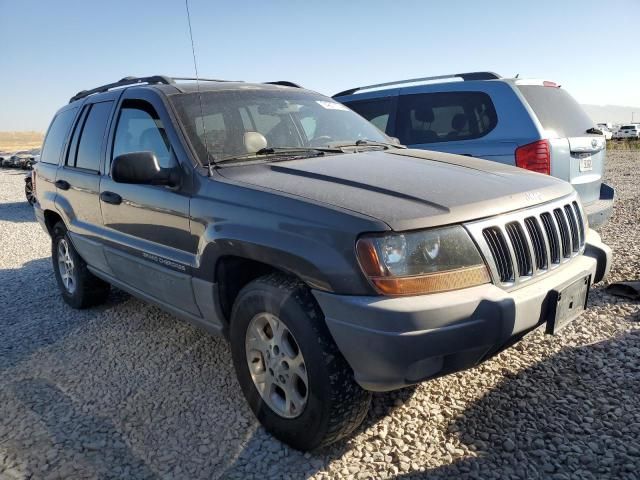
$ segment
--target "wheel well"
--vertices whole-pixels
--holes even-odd
[[[227,322],[230,321],[231,312],[235,299],[242,288],[252,281],[269,273],[281,271],[281,270],[268,264],[253,260],[234,256],[224,256],[218,262],[216,268],[216,280],[218,286],[220,305]]]
[[[45,210],[44,212],[45,224],[50,235],[52,234],[54,225],[63,219],[57,214],[57,213],[50,210]]]

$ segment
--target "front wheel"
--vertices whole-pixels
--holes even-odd
[[[364,419],[370,403],[370,395],[355,382],[352,371],[335,344],[324,321],[323,315],[306,286],[296,279],[280,274],[271,274],[255,280],[242,289],[234,304],[231,321],[230,336],[233,361],[241,388],[253,412],[266,429],[278,439],[299,450],[311,450],[331,443],[351,433]]]

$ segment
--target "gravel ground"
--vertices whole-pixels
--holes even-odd
[[[50,266],[50,244],[23,198],[21,172],[0,171],[0,330],[0,478],[374,478],[524,477],[531,478],[640,478],[640,305],[607,295],[600,284],[591,291],[589,311],[565,329],[560,337],[548,337],[538,330],[513,347],[479,367],[398,392],[375,396],[367,420],[352,438],[306,456],[272,439],[257,423],[245,403],[235,379],[227,344],[123,293],[113,292],[106,306],[79,312],[66,307],[58,294]],[[618,200],[613,218],[601,234],[616,252],[610,281],[640,278],[640,188],[636,180],[640,153],[610,152],[607,179],[617,188]]]

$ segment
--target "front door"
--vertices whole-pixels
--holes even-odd
[[[194,262],[197,244],[190,232],[189,215],[190,196],[185,187],[188,182],[187,169],[182,169],[182,184],[177,187],[115,183],[110,175],[109,167],[113,158],[126,153],[146,151],[153,152],[163,168],[178,166],[178,160],[165,126],[170,122],[168,115],[160,104],[157,108],[150,101],[127,97],[125,92],[117,114],[104,175],[100,187],[100,202],[106,233],[105,255],[111,270],[118,280],[160,302],[198,316],[200,312],[196,306],[191,285],[191,268]]]

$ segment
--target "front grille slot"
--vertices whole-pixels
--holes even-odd
[[[532,266],[531,257],[524,232],[521,226],[518,222],[512,222],[505,226],[508,235],[516,257],[517,265],[519,276],[530,276],[532,273]]]
[[[580,248],[580,243],[577,222],[571,205],[567,204],[564,208],[567,219],[569,224],[572,244],[572,248],[573,252],[577,252]]]
[[[560,238],[562,247],[562,251],[563,257],[568,258],[571,256],[571,243],[568,225],[561,209],[557,208],[552,211],[556,220],[560,234]]]
[[[541,218],[549,244],[550,250],[551,262],[555,264],[560,264],[560,247],[558,235],[554,227],[552,218],[550,213],[545,212],[541,214]]]
[[[583,219],[577,202],[575,200],[572,204],[574,209],[578,224],[580,237],[580,247],[584,246],[585,242],[585,236]]]
[[[503,283],[509,282],[514,280],[514,274],[509,249],[501,230],[497,227],[490,227],[483,230],[483,236],[489,248],[494,259],[500,280]]]
[[[536,266],[537,270],[542,270],[547,269],[548,264],[546,247],[545,244],[546,243],[538,222],[535,217],[527,217],[524,222],[532,243]]]

